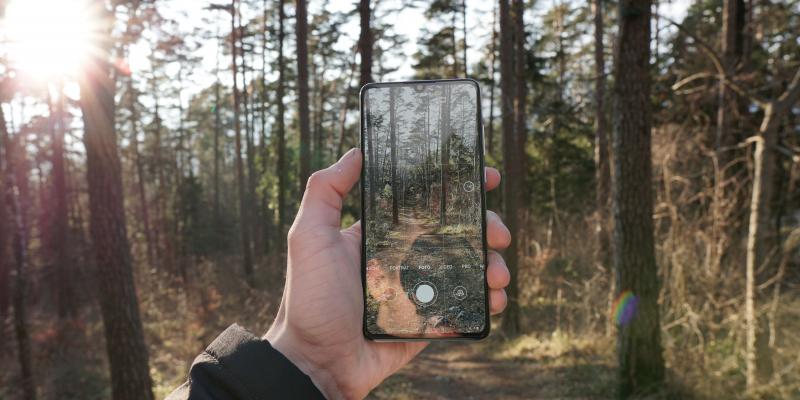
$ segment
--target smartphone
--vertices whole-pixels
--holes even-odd
[[[480,90],[477,82],[469,79],[373,83],[365,85],[360,92],[362,168],[361,174],[362,226],[362,278],[364,301],[363,331],[366,338],[381,341],[397,341],[451,339],[481,339],[488,335],[490,328],[488,300],[486,222],[484,186],[484,161]]]

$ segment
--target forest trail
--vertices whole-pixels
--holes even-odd
[[[613,398],[613,390],[608,384],[613,381],[614,372],[608,354],[598,351],[598,343],[587,346],[559,343],[558,339],[542,342],[531,339],[525,340],[538,342],[533,349],[520,346],[520,341],[506,342],[498,336],[494,336],[486,341],[478,343],[433,343],[412,362],[384,382],[370,394],[369,399],[606,399]],[[519,355],[509,348],[524,349]]]

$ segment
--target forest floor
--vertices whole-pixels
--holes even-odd
[[[530,335],[511,340],[504,340],[498,333],[486,340],[476,343],[441,342],[431,344],[422,354],[396,374],[385,381],[369,395],[369,399],[490,399],[613,399],[613,386],[609,383],[614,382],[613,344],[605,339],[579,339],[558,335],[543,339]]]

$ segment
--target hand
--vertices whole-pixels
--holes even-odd
[[[379,383],[413,359],[428,344],[423,342],[380,343],[366,340],[362,334],[363,300],[361,277],[361,223],[357,222],[345,230],[339,230],[343,198],[359,179],[362,159],[359,149],[352,149],[333,165],[313,174],[310,178],[297,216],[288,234],[288,268],[285,288],[277,316],[265,337],[273,346],[309,376],[327,398],[363,398]],[[510,274],[501,256],[496,251],[489,251],[487,272],[491,314],[497,314],[505,308],[507,300],[504,289],[510,281]],[[487,237],[490,248],[499,249],[507,247],[511,240],[509,231],[495,213],[487,211]],[[500,181],[499,171],[488,167],[485,172],[487,191],[497,187]]]

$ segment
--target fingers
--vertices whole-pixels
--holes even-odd
[[[492,289],[489,293],[490,307],[490,311],[491,315],[495,315],[501,313],[505,308],[507,304],[507,296],[504,289]]]
[[[510,245],[511,241],[511,237],[510,232],[496,213],[486,210],[487,226],[487,241],[490,248],[497,249],[504,249]]]
[[[486,191],[490,191],[498,187],[500,183],[501,179],[501,175],[499,171],[492,167],[485,167],[485,187]]]
[[[501,255],[494,251],[489,251],[488,256],[488,260],[487,279],[490,290],[489,294],[490,308],[491,315],[499,314],[505,309],[507,302],[507,297],[504,289],[510,282],[510,274],[506,264]]]
[[[501,255],[494,251],[489,251],[488,256],[488,263],[487,276],[488,286],[492,289],[504,289],[510,282],[510,273],[506,264]]]
[[[362,160],[362,156],[360,150],[355,148],[347,152],[338,162],[327,168],[316,172],[309,178],[300,208],[294,226],[304,226],[303,229],[322,226],[339,228],[340,222],[342,203],[344,197],[359,179]]]

